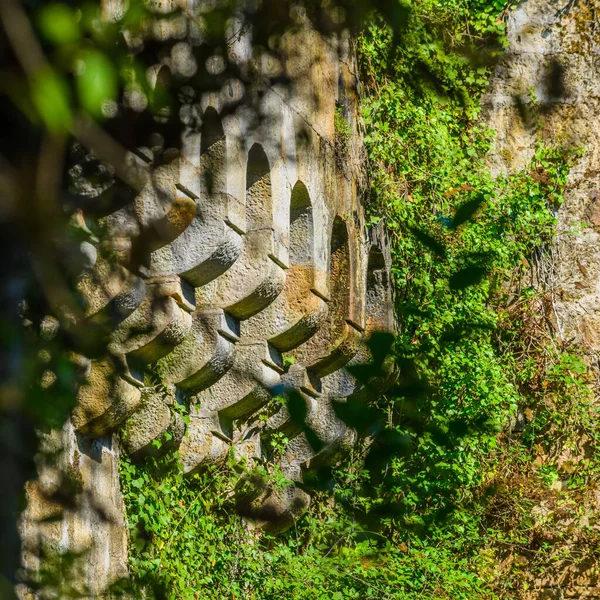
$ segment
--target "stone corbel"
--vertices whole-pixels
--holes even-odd
[[[233,441],[223,430],[227,431],[226,426],[222,424],[217,412],[204,410],[199,406],[193,406],[190,411],[190,420],[185,437],[183,439],[179,448],[179,453],[183,466],[184,473],[191,474],[203,467],[212,464],[220,464],[226,460]]]
[[[121,239],[129,240],[129,249],[121,257],[121,263],[145,266],[148,254],[170,243],[184,232],[195,218],[197,209],[195,200],[178,188],[180,164],[180,159],[175,159],[171,163],[155,168],[145,187],[133,202],[99,221],[106,229],[106,238],[110,240]]]
[[[179,413],[172,409],[177,401],[172,391],[162,386],[151,386],[142,388],[140,406],[127,421],[124,426],[122,438],[124,447],[128,454],[134,459],[140,458],[148,454],[163,453],[169,449],[178,447],[185,433],[185,424]],[[163,445],[157,449],[152,446],[155,440],[162,441]],[[168,431],[171,440],[162,439]]]
[[[112,355],[127,357],[127,362],[131,361],[144,364],[156,361],[170,352],[186,338],[192,326],[191,313],[194,307],[181,287],[181,281],[176,277],[154,278],[147,281],[148,292],[142,304],[113,331],[107,349]]]
[[[359,350],[364,341],[364,330],[357,324],[350,320],[346,320],[342,327],[341,333],[333,342],[327,354],[315,358],[312,362],[307,365],[308,369],[315,374],[322,377],[334,372],[348,364]]]
[[[307,407],[311,407],[314,400],[318,398],[320,394],[315,388],[305,368],[300,365],[292,365],[286,373],[281,378],[281,386],[289,390],[294,390],[299,393],[306,403]],[[291,417],[286,403],[266,421],[261,432],[263,436],[269,436],[276,432],[283,432],[289,440],[302,432],[302,424],[294,421]]]
[[[267,488],[261,491],[256,498],[249,499],[248,501],[239,503],[238,509],[243,515],[252,519],[254,527],[258,528],[271,535],[276,535],[289,529],[300,516],[309,508],[311,497],[301,489],[292,484],[286,486],[283,490],[274,488]]]
[[[244,237],[244,244],[241,257],[223,275],[196,291],[197,306],[201,308],[222,308],[240,320],[247,319],[265,308],[274,301],[284,288],[287,265],[287,249],[277,237],[273,229],[266,228],[249,231]]]
[[[279,384],[283,370],[278,353],[264,342],[241,342],[237,344],[233,367],[211,387],[199,393],[192,398],[188,434],[184,439],[180,448],[180,453],[186,472],[196,471],[201,465],[224,460],[233,443],[233,421],[248,417],[266,404],[272,397],[272,389]]]
[[[242,342],[237,343],[233,367],[214,385],[196,396],[196,402],[206,409],[217,412],[226,418],[232,420],[247,418],[267,403],[272,397],[271,390],[280,383],[283,368],[280,355],[264,341],[256,342]]]
[[[155,275],[178,274],[196,287],[203,286],[226,272],[238,259],[242,253],[244,229],[243,206],[231,195],[224,193],[214,194],[202,201],[196,197],[198,208],[196,215],[187,228],[169,244],[153,252],[151,256],[150,272]],[[186,190],[185,193],[192,197],[193,193]]]
[[[78,389],[77,402],[72,413],[72,422],[76,430],[89,437],[100,437],[112,431],[124,421],[139,407],[141,400],[141,385],[136,385],[119,374],[119,366],[108,358],[100,360],[91,361],[88,375]]]
[[[357,324],[349,319],[342,321],[336,319],[332,322],[326,322],[316,335],[298,348],[290,352],[290,357],[307,368],[311,373],[319,377],[323,377],[330,374],[343,367],[357,354],[364,340],[364,330]]]
[[[157,367],[167,382],[175,384],[179,388],[188,392],[196,393],[216,383],[233,365],[235,345],[239,340],[239,325],[236,320],[221,309],[209,309],[192,313],[192,324],[189,334],[173,351],[158,362]]]
[[[345,401],[345,398],[334,398],[326,396],[322,396],[311,400],[305,425],[313,431],[323,445],[319,448],[313,447],[304,433],[300,434],[290,441],[281,462],[282,471],[294,480],[301,481],[302,474],[302,468],[330,464],[340,452],[351,447],[356,441],[356,433],[336,416],[333,406],[333,401]]]
[[[241,323],[242,337],[250,339],[267,339],[269,343],[280,351],[288,351],[300,345],[310,339],[326,321],[328,314],[328,306],[325,300],[325,292],[314,268],[296,265],[292,265],[286,272],[285,286],[281,294],[267,307],[260,312]]]
[[[85,314],[94,324],[105,325],[110,328],[115,327],[141,305],[146,295],[146,286],[144,280],[115,261],[110,261],[99,257],[94,266],[82,272],[77,281],[76,287],[85,304]]]

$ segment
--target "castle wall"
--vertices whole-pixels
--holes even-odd
[[[389,258],[382,232],[367,229],[359,195],[363,165],[357,113],[354,58],[343,35],[326,39],[304,25],[284,39],[285,63],[277,66],[253,54],[251,32],[234,23],[228,59],[256,70],[256,102],[234,106],[243,91],[241,81],[229,81],[221,90],[207,93],[189,87],[179,117],[183,126],[179,147],[168,147],[162,135],[151,136],[146,146],[124,148],[131,201],[106,210],[122,183],[113,175],[100,186],[85,179],[86,167],[99,161],[83,151],[71,167],[72,183],[92,209],[76,213],[72,224],[85,239],[79,247],[86,263],[76,282],[85,304],[85,322],[107,334],[106,356],[73,356],[81,373],[77,404],[65,428],[42,436],[55,461],[40,461],[40,478],[28,486],[29,503],[21,521],[25,566],[35,572],[41,544],[59,551],[82,552],[85,559],[78,562],[76,582],[82,595],[99,596],[108,584],[127,574],[127,532],[118,476],[119,456],[125,452],[135,460],[155,451],[153,442],[171,440],[163,447],[178,448],[187,473],[224,460],[233,446],[239,455],[261,457],[263,437],[282,430],[292,439],[280,465],[289,478],[300,482],[303,469],[315,459],[327,461],[354,441],[354,435],[333,413],[332,402],[355,394],[360,386],[343,368],[352,361],[369,360],[360,344],[375,330],[393,328],[388,272]],[[148,74],[153,87],[189,69],[195,22],[184,19],[157,28],[153,35],[159,40],[182,39]],[[249,434],[248,421],[285,387],[299,390],[308,405],[308,423],[326,444],[318,457],[284,407]],[[310,499],[292,488],[284,498],[267,498],[281,517],[280,528],[288,526]],[[283,69],[293,84],[261,88],[262,78],[272,70]],[[79,502],[58,518],[58,497],[65,486]],[[145,106],[134,89],[123,100],[130,110]],[[118,15],[120,4],[106,3],[107,17]],[[189,410],[190,422],[186,427],[180,414]],[[21,597],[36,597],[23,589]]]

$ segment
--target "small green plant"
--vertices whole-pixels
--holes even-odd
[[[344,107],[340,104],[336,104],[334,116],[335,148],[336,154],[338,161],[343,162],[345,156],[348,150],[348,146],[351,140],[352,133],[352,129],[344,114]]]

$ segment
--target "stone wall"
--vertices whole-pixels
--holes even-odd
[[[118,476],[119,457],[124,451],[135,460],[156,451],[153,441],[167,442],[162,448],[178,448],[187,473],[226,459],[232,447],[239,456],[263,457],[262,440],[279,430],[292,439],[280,462],[287,477],[298,482],[310,461],[328,461],[354,441],[354,435],[333,413],[332,402],[360,393],[360,387],[343,366],[368,359],[362,343],[373,331],[393,329],[389,278],[389,254],[381,231],[367,229],[359,197],[362,175],[362,150],[358,129],[354,60],[345,36],[325,38],[303,25],[285,39],[285,73],[294,84],[263,88],[253,107],[232,107],[239,97],[241,83],[232,80],[218,92],[204,93],[189,87],[180,114],[183,129],[178,147],[170,147],[158,130],[144,146],[126,148],[120,164],[108,165],[76,146],[70,171],[73,187],[89,209],[74,213],[72,221],[81,266],[75,285],[84,300],[86,324],[105,335],[108,352],[100,356],[73,355],[80,374],[77,405],[64,429],[40,435],[51,461],[40,459],[40,479],[28,485],[29,504],[21,523],[26,568],[36,571],[40,546],[83,553],[76,579],[79,594],[94,596],[127,572],[127,533]],[[190,66],[186,59],[197,32],[195,22],[184,15],[153,32],[157,40],[181,39],[147,75],[155,87]],[[256,413],[284,388],[298,389],[308,406],[307,422],[326,445],[317,455],[283,406],[266,420],[255,420]],[[255,67],[257,88],[271,65],[253,55],[251,32],[234,22],[228,59]],[[310,498],[292,486],[286,496],[264,498],[278,516],[277,528],[285,528],[306,506]],[[65,495],[82,500],[60,516],[59,498]],[[145,106],[134,88],[123,99],[132,108]],[[41,329],[50,337],[56,333],[57,322],[50,317]],[[107,3],[107,17],[118,13],[120,3]],[[190,422],[186,427],[181,415],[189,409]],[[22,597],[36,597],[23,588]]]
[[[532,283],[544,291],[549,307],[548,321],[552,323],[552,334],[560,347],[578,346],[585,352],[594,371],[598,374],[598,352],[600,348],[600,208],[598,192],[600,184],[600,4],[597,0],[525,0],[508,13],[508,51],[498,67],[489,92],[483,101],[487,120],[497,135],[493,166],[498,171],[509,171],[524,167],[532,157],[537,139],[583,148],[584,152],[572,169],[565,195],[565,203],[557,213],[557,233],[552,247],[545,249],[532,271]],[[547,566],[550,576],[539,577],[531,572],[530,592],[523,597],[530,599],[571,598],[599,598],[597,560],[565,560]],[[595,491],[579,517],[570,514],[558,522],[557,528],[574,532],[565,546],[566,555],[587,555],[583,531],[594,521],[600,507],[600,491]],[[585,438],[578,448],[564,449],[562,460],[580,461],[585,457]],[[546,514],[543,506],[536,506],[531,510],[542,518]]]

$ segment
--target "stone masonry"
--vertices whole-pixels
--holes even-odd
[[[362,343],[375,330],[393,330],[388,251],[381,230],[367,228],[359,198],[362,156],[357,114],[355,63],[344,35],[326,39],[307,27],[300,27],[285,40],[285,71],[295,85],[267,88],[253,111],[243,106],[229,110],[240,94],[240,83],[232,80],[218,92],[202,93],[188,87],[180,117],[183,127],[179,148],[168,148],[160,134],[151,137],[147,146],[126,148],[127,185],[113,174],[122,172],[76,147],[71,171],[72,184],[88,209],[76,212],[71,225],[78,234],[79,271],[76,282],[90,327],[108,331],[104,356],[73,355],[81,376],[76,407],[63,430],[43,434],[43,446],[59,458],[54,465],[40,463],[40,479],[28,485],[29,504],[21,522],[25,567],[35,570],[40,543],[57,549],[87,552],[78,577],[94,597],[112,581],[127,574],[127,533],[118,476],[118,459],[123,452],[136,459],[155,451],[153,441],[169,439],[168,447],[179,449],[186,473],[225,460],[233,447],[239,456],[261,457],[264,437],[281,430],[291,440],[281,459],[281,469],[292,480],[300,481],[306,465],[329,461],[355,441],[355,434],[336,417],[331,404],[360,393],[360,387],[343,367],[369,359]],[[184,13],[151,33],[158,41],[181,40],[147,75],[153,87],[190,68],[189,51],[197,34],[196,21],[185,16],[193,9],[186,5]],[[317,455],[283,406],[266,420],[254,420],[255,415],[284,387],[299,390],[308,407],[307,422],[326,445]],[[66,510],[60,520],[49,519],[58,508],[46,499],[66,471],[86,493],[84,506]],[[252,55],[252,32],[233,22],[228,60],[257,66],[257,79],[272,66]],[[306,507],[309,498],[293,487],[285,497],[266,498],[285,526]],[[133,88],[123,101],[143,109],[143,97]],[[58,324],[49,316],[41,330],[52,337]],[[119,2],[106,2],[107,19],[119,13]],[[186,427],[181,416],[189,407],[190,422]],[[130,198],[114,207],[114,196]],[[90,181],[90,169],[104,176]]]

